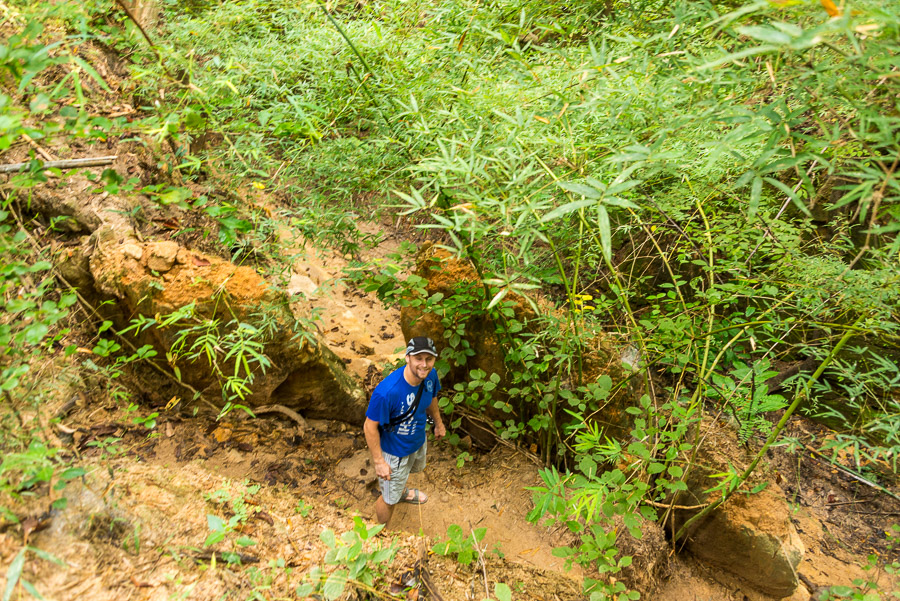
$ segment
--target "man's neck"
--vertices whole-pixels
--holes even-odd
[[[409,385],[414,386],[418,386],[422,383],[423,379],[417,378],[413,373],[409,365],[405,365],[403,375],[405,380]]]

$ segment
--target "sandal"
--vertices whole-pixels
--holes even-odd
[[[410,489],[406,488],[402,493],[400,502],[403,502],[413,504],[423,504],[427,502],[428,498],[426,495],[417,489]]]

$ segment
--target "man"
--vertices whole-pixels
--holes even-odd
[[[443,437],[446,432],[435,397],[441,387],[434,365],[437,355],[433,341],[426,337],[414,337],[408,343],[406,351],[406,365],[387,376],[374,390],[367,410],[364,432],[379,481],[381,495],[376,502],[376,515],[379,523],[386,524],[390,521],[395,505],[400,502],[419,504],[426,502],[428,497],[418,489],[406,489],[408,474],[423,471],[426,460],[426,430],[427,416],[434,421],[436,438]]]

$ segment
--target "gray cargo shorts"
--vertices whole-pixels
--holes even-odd
[[[417,473],[424,470],[426,463],[426,454],[427,440],[420,448],[409,455],[404,457],[398,457],[389,453],[382,451],[383,456],[391,469],[391,480],[386,480],[378,477],[379,486],[385,502],[389,505],[394,505],[400,502],[408,480],[410,473]]]

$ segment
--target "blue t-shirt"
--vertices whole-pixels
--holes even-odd
[[[392,417],[399,417],[413,404],[419,387],[409,385],[403,375],[405,365],[388,375],[373,391],[366,414],[367,418],[379,423],[382,450],[398,457],[404,457],[418,450],[426,440],[426,429],[427,409],[441,387],[436,370],[432,370],[426,378],[417,410],[401,423],[390,430],[386,429]]]

